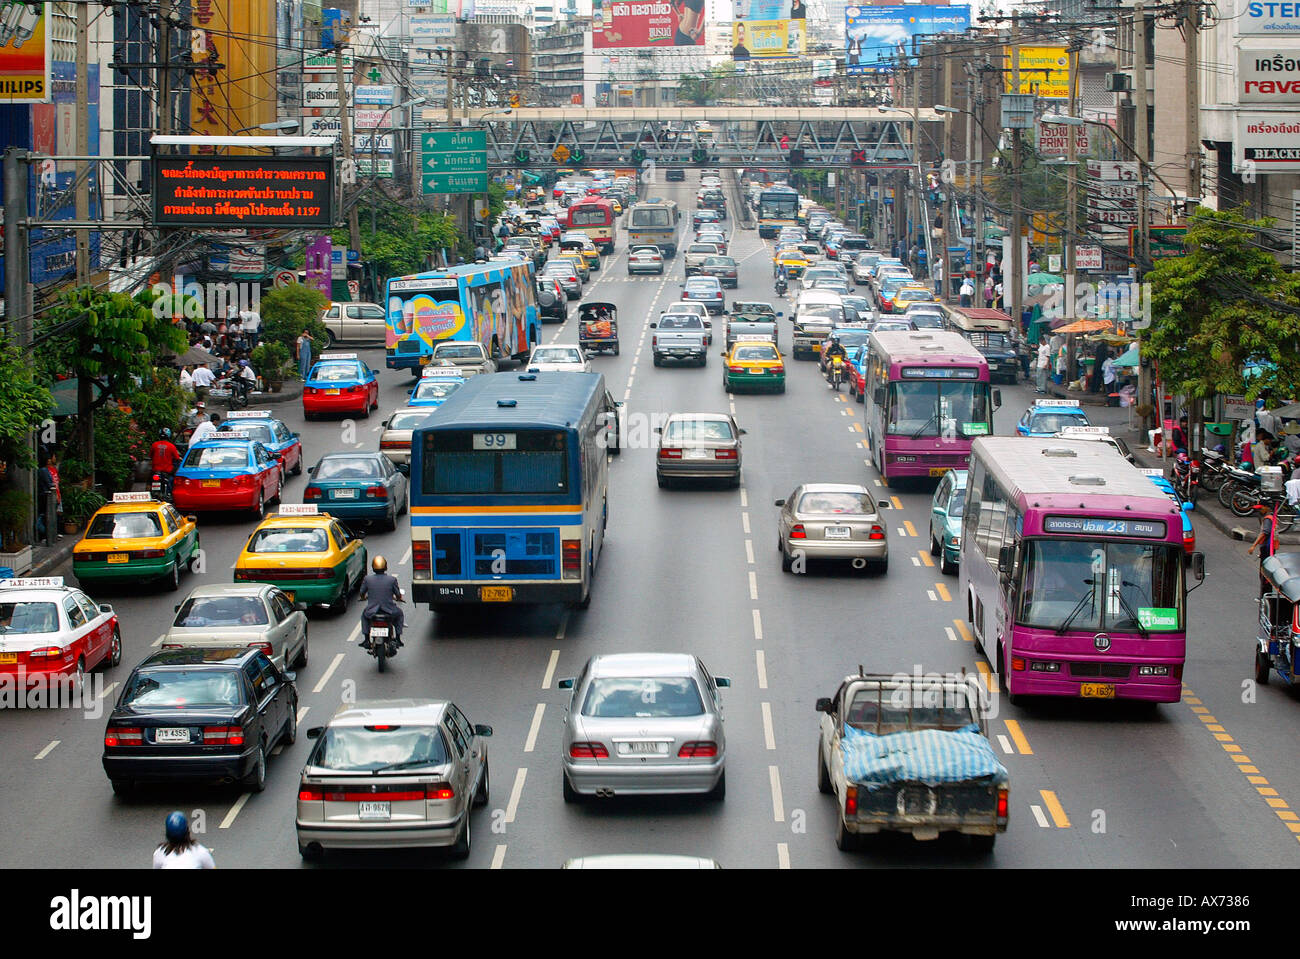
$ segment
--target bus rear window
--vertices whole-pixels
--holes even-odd
[[[422,492],[427,495],[543,495],[566,494],[570,488],[566,434],[560,431],[516,430],[491,433],[492,444],[486,443],[471,431],[426,432],[423,437]]]
[[[589,226],[608,225],[610,218],[608,213],[605,209],[598,207],[585,207],[571,210],[569,219],[572,226]]]
[[[666,227],[670,225],[669,212],[666,208],[638,208],[633,211],[630,227],[634,228],[647,227]]]

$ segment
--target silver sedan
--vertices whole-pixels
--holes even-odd
[[[436,407],[423,406],[398,409],[383,425],[383,431],[380,436],[379,449],[402,473],[409,473],[412,437],[415,430],[423,426],[433,414]]]
[[[742,446],[740,438],[746,431],[738,427],[733,417],[723,413],[682,413],[671,415],[664,426],[655,430],[661,436],[656,458],[656,471],[659,488],[666,488],[673,479],[724,479],[733,487],[739,485],[742,467]]]
[[[688,654],[642,653],[591,657],[578,679],[561,679],[557,688],[573,690],[566,711],[562,744],[564,801],[575,802],[586,796],[645,795],[684,793],[705,794],[716,800],[724,799],[726,747],[720,689],[730,687],[730,679],[712,676],[697,657]]]
[[[183,602],[175,607],[176,618],[160,644],[163,649],[180,648],[223,648],[233,646],[259,646],[281,671],[306,665],[308,657],[308,629],[304,603],[292,603],[282,590],[268,584],[252,583],[248,584],[209,584],[196,587]]]
[[[876,572],[885,573],[888,567],[888,548],[887,525],[878,511],[889,506],[886,501],[876,502],[866,487],[854,484],[817,483],[798,486],[788,498],[775,500],[775,505],[780,507],[778,541],[784,571],[791,572],[800,559],[848,559],[857,570],[870,565]]]

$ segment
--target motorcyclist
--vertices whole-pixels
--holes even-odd
[[[215,864],[210,851],[193,838],[187,817],[181,811],[174,811],[167,816],[165,822],[165,841],[156,848],[153,855],[152,864],[153,869],[215,869]]]
[[[372,572],[363,580],[359,594],[361,598],[367,599],[367,604],[362,614],[362,648],[370,649],[369,636],[371,620],[375,614],[382,614],[389,618],[396,632],[396,646],[402,646],[401,635],[404,623],[403,611],[397,605],[403,601],[403,593],[397,579],[388,573],[386,559],[378,554],[373,557],[371,564]]]
[[[178,449],[172,442],[172,430],[168,428],[161,428],[158,440],[151,447],[152,470],[162,478],[165,495],[170,496],[174,475],[181,458]]]
[[[842,363],[846,360],[847,352],[842,343],[837,339],[832,339],[826,350],[826,366],[827,378],[830,379],[833,374],[835,366],[835,362],[837,358]]]
[[[788,288],[788,270],[784,263],[779,265],[775,281],[775,291],[780,295],[784,295]]]

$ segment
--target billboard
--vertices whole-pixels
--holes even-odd
[[[1071,126],[1039,120],[1036,124],[1036,150],[1042,156],[1068,156],[1071,130],[1075,141],[1076,156],[1082,158],[1090,156],[1092,152],[1091,126]]]
[[[1238,15],[1236,19],[1236,28],[1238,35],[1271,36],[1300,36],[1300,6],[1294,3],[1274,2],[1267,0],[1238,0]]]
[[[651,0],[647,2],[630,2],[624,0],[593,0],[593,49],[656,47],[701,46],[705,43],[706,0]]]
[[[250,3],[245,0],[204,0],[193,5],[191,40],[192,54],[195,62],[209,57],[219,68],[195,70],[191,81],[190,132],[196,135],[221,136],[233,130],[249,129],[276,120],[277,100],[276,95],[267,96],[265,79],[276,74],[276,44],[263,42],[256,38],[276,36],[275,5]],[[204,147],[200,152],[211,153],[214,148]],[[248,148],[231,148],[242,152]]]
[[[1005,92],[1026,95],[1035,95],[1042,98],[1069,99],[1069,62],[1066,47],[1051,47],[1019,46],[1019,90],[1014,89],[1013,76],[1012,47],[1004,48]]]
[[[1236,135],[1233,142],[1232,172],[1300,172],[1300,113],[1283,110],[1248,112],[1243,110],[1236,113]]]
[[[12,4],[5,8],[3,22],[0,26],[0,103],[11,104],[50,103],[52,91],[50,71],[52,62],[51,33],[49,29],[49,3],[41,4]]]
[[[862,6],[852,5],[846,8],[846,56],[847,74],[858,74],[875,70],[892,70],[896,65],[900,50],[910,51],[912,38],[947,33],[963,33],[971,27],[969,5],[937,6],[932,5]]]
[[[1300,104],[1300,49],[1293,48],[1277,53],[1276,48],[1259,50],[1239,48],[1237,52],[1238,62],[1236,77],[1238,103],[1282,104]]]
[[[239,229],[253,227],[330,229],[333,224],[334,164],[333,157],[278,157],[157,155],[152,159],[153,179],[152,199],[154,225],[203,229]]]
[[[787,20],[741,21],[732,23],[733,60],[740,61],[755,59],[783,58],[800,56],[804,52],[806,41],[805,24],[803,20]]]

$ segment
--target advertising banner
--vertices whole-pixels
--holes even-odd
[[[303,117],[301,126],[302,135],[314,137],[331,137],[337,139],[341,137],[342,131],[342,120],[337,116],[332,117]]]
[[[1239,48],[1237,52],[1237,101],[1243,103],[1300,105],[1300,45],[1279,52],[1274,49],[1253,49]]]
[[[393,159],[389,157],[375,157],[373,163],[370,154],[356,156],[359,175],[368,177],[389,178],[393,177]]]
[[[153,180],[152,198],[154,223],[161,226],[207,230],[256,227],[329,229],[333,226],[334,162],[332,157],[158,156],[152,158]]]
[[[1090,156],[1092,149],[1089,126],[1074,127],[1063,124],[1041,121],[1036,124],[1036,148],[1039,155],[1055,157],[1068,155],[1070,130],[1074,131],[1076,157],[1081,158]]]
[[[393,153],[394,139],[393,134],[388,133],[384,134],[354,134],[354,154],[358,156],[371,153],[388,154]]]
[[[408,18],[411,41],[415,48],[427,48],[447,44],[455,38],[456,22],[454,15],[446,14],[413,15]]]
[[[1275,110],[1253,112],[1239,111],[1236,116],[1236,134],[1233,144],[1233,172],[1291,172],[1300,170],[1300,113]]]
[[[395,87],[386,85],[357,85],[353,95],[353,102],[357,105],[378,105],[387,106],[395,103]]]
[[[900,50],[911,53],[911,37],[944,33],[963,33],[971,27],[970,7],[966,5],[941,6],[925,5],[887,6],[851,6],[846,8],[846,56],[847,74],[857,74],[877,70],[892,70],[896,65]]]
[[[1075,246],[1075,270],[1099,271],[1103,269],[1102,247],[1094,245]]]
[[[332,299],[332,275],[331,258],[332,244],[329,235],[321,235],[311,242],[305,249],[305,262],[306,286],[316,288],[329,299]]]
[[[52,50],[49,23],[49,4],[11,4],[5,8],[3,24],[0,28],[0,103],[13,104],[51,103],[52,86],[51,81]]]
[[[804,52],[806,38],[803,20],[788,20],[754,21],[733,22],[732,29],[733,59],[737,61],[757,59],[797,57]]]
[[[302,88],[303,106],[308,109],[316,109],[327,108],[338,109],[340,105],[338,96],[339,90],[337,82],[313,82],[303,84]],[[345,83],[345,90],[350,90],[350,86]]]
[[[393,126],[395,122],[394,117],[399,117],[405,111],[373,108],[358,108],[353,111],[353,130],[378,129],[381,125],[389,127]]]
[[[1274,2],[1274,0],[1238,0],[1238,14],[1236,18],[1236,30],[1239,35],[1274,36],[1300,36],[1300,3],[1290,2]]]
[[[701,46],[705,43],[706,0],[650,0],[646,2],[629,2],[625,0],[593,0],[593,49],[653,47]]]
[[[1048,47],[1020,46],[1019,51],[1019,90],[1013,89],[1013,67],[1010,47],[1006,48],[1004,54],[1005,91],[1044,98],[1069,99],[1069,63],[1066,47]]]

